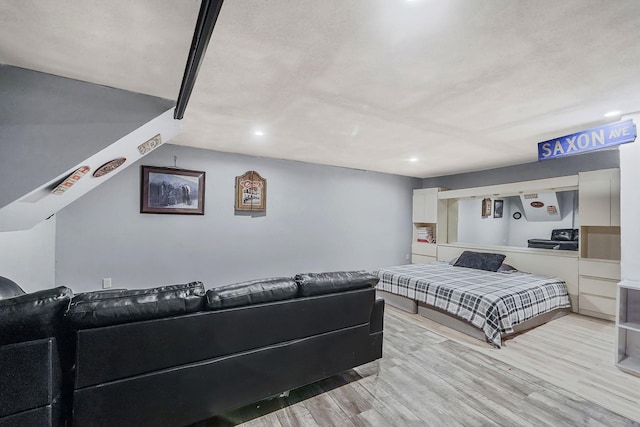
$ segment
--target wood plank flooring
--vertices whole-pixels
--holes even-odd
[[[409,314],[388,306],[385,310],[385,339],[382,359],[315,384],[292,391],[289,397],[266,400],[198,424],[202,427],[239,425],[265,427],[328,426],[640,426],[640,378],[620,372],[613,364],[614,323],[571,314],[506,341],[502,349],[494,349],[487,344],[414,314]]]

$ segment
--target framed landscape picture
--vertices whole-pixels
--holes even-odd
[[[173,168],[148,166],[142,165],[141,170],[141,190],[140,213],[167,214],[181,214],[204,215],[205,177],[206,172]]]

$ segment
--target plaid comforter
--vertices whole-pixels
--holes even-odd
[[[502,273],[452,266],[445,262],[427,264],[415,264],[379,269],[374,272],[380,279],[377,288],[381,290],[419,301],[443,310],[467,321],[484,331],[488,341],[496,347],[500,348],[502,334],[513,332],[513,326],[555,309],[571,307],[565,282],[558,278],[541,276],[522,272]]]

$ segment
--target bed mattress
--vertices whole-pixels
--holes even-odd
[[[375,271],[379,278],[378,289],[418,301],[438,308],[467,321],[483,331],[488,341],[498,348],[501,346],[502,335],[512,333],[514,326],[540,315],[557,309],[570,307],[570,302],[565,282],[558,278],[520,272],[502,273],[453,266],[446,262],[438,262],[426,264],[413,264],[379,269]]]

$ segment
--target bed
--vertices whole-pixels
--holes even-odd
[[[375,270],[375,274],[380,278],[377,288],[389,303],[410,311],[416,306],[418,312],[448,326],[455,324],[454,328],[477,337],[477,332],[496,348],[500,348],[504,337],[517,333],[567,313],[570,306],[570,302],[565,282],[558,278],[520,272],[516,270],[497,272],[454,266],[446,262],[434,262],[436,263],[404,265]]]

